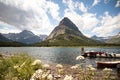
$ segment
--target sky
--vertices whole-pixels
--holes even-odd
[[[35,34],[37,35],[41,34],[45,34],[49,35],[51,32],[59,23],[64,17],[68,17],[79,29],[83,34],[89,37],[95,35],[96,35],[99,37],[104,37],[116,35],[119,31],[120,33],[120,0],[0,0],[0,33],[18,33],[22,31],[23,30],[27,30],[31,31]]]

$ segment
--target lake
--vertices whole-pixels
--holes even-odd
[[[59,63],[63,64],[74,65],[80,63],[80,62],[75,60],[77,56],[81,55],[81,47],[0,47],[0,53],[5,54],[9,54],[22,53],[26,53],[34,57],[42,60],[46,62]],[[115,48],[111,47],[85,47],[85,49],[84,47],[85,51],[91,50],[98,51],[106,51],[110,53],[114,52],[115,53],[120,53],[120,48],[118,47]],[[84,62],[85,64],[89,64],[89,63],[93,65],[95,68],[96,66],[95,61],[111,61],[120,60],[120,59],[116,59],[102,58],[86,58]]]

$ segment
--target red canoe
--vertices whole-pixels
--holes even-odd
[[[119,63],[120,65],[120,61],[113,61],[111,62],[97,62],[97,68],[116,68]]]

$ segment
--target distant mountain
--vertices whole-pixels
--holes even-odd
[[[9,39],[5,37],[0,33],[0,42],[12,42],[12,40],[9,40]]]
[[[49,36],[42,34],[40,34],[39,36],[42,41],[43,41]]]
[[[57,27],[54,28],[54,29],[49,36],[48,36],[46,40],[39,44],[42,45],[47,45],[50,46],[48,45],[53,46],[67,46],[72,45],[70,46],[79,45],[95,45],[100,43],[100,42],[89,38],[85,36],[80,32],[78,28],[71,20],[66,17],[62,19]]]
[[[91,37],[92,39],[97,40],[103,42],[107,41],[109,38],[110,37],[99,37],[95,35]]]
[[[15,33],[3,34],[5,37],[9,39],[14,41],[23,43],[27,44],[31,44],[36,43],[41,41],[40,37],[38,36],[37,36],[30,31],[26,30],[23,31],[19,33],[16,33],[15,35]]]
[[[26,45],[16,42],[12,42],[14,41],[10,40],[9,39],[5,37],[0,33],[0,47],[4,47],[15,46],[24,46]]]
[[[116,44],[120,44],[120,31],[117,35],[113,36],[109,39],[105,42],[107,43]]]

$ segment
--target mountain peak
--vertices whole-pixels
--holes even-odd
[[[66,35],[66,34],[71,36],[75,36],[80,37],[78,36],[83,36],[83,35],[79,30],[77,27],[69,18],[65,17],[60,21],[60,22],[58,26],[54,28],[54,29],[51,33],[47,38],[47,39],[51,39],[55,38],[60,35]]]
[[[24,32],[31,33],[33,32],[26,30],[21,31]]]
[[[74,30],[79,31],[77,27],[68,17],[65,17],[60,21],[59,26],[64,25]]]
[[[96,37],[98,36],[94,35],[90,38],[98,38]]]
[[[27,35],[25,34],[34,35],[31,31],[26,30],[22,30],[24,31],[20,32],[20,34],[24,34]]]
[[[66,22],[71,22],[71,21],[68,17],[64,17],[61,21],[60,23],[62,24],[62,22],[68,21]]]
[[[68,17],[64,17],[62,20],[70,20]]]

